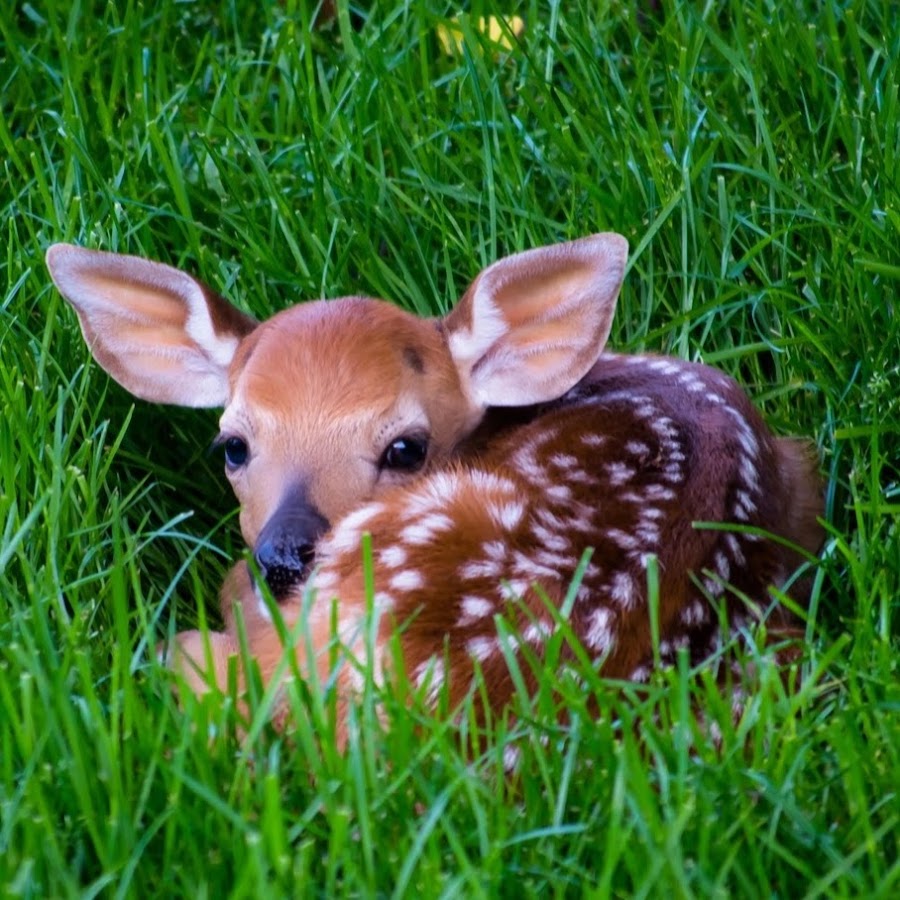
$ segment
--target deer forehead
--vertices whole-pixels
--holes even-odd
[[[349,438],[389,439],[391,428],[421,428],[427,431],[443,407],[457,405],[461,398],[458,378],[443,336],[435,322],[416,317],[383,301],[355,297],[303,304],[276,314],[245,339],[231,366],[231,397],[222,418],[223,430],[247,431],[249,437],[270,433],[291,444],[339,434]]]

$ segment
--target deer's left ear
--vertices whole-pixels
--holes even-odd
[[[615,233],[604,233],[563,244],[531,250],[505,258],[486,268],[475,280],[458,305],[444,320],[450,351],[471,402],[478,407],[527,405],[556,399],[576,384],[598,359],[608,337],[627,258],[627,239]]]

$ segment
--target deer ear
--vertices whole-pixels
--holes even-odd
[[[53,282],[77,312],[84,337],[97,362],[120,384],[140,399],[189,407],[224,407],[229,397],[228,369],[242,338],[255,328],[257,323],[199,282],[175,268],[130,256],[88,250],[58,243],[48,249],[46,260]]]
[[[531,250],[502,259],[485,269],[475,280],[458,305],[444,320],[450,351],[471,401],[477,406],[522,406],[556,399],[575,385],[598,359],[608,337],[627,258],[628,242],[620,235],[606,232],[564,244]]]

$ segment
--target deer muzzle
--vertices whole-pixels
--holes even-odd
[[[304,582],[310,573],[315,557],[316,542],[330,527],[329,523],[309,500],[307,492],[303,486],[290,488],[258,536],[254,552],[255,559],[261,575],[276,599],[281,600],[293,589]]]

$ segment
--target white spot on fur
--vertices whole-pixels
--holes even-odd
[[[731,573],[731,568],[728,558],[721,552],[717,552],[714,556],[714,561],[716,573],[720,576],[723,581],[728,581]]]
[[[618,528],[609,528],[604,533],[604,537],[616,544],[621,550],[634,550],[638,548],[640,544],[636,537]]]
[[[564,552],[570,549],[571,543],[568,537],[564,534],[553,532],[536,522],[532,523],[531,532],[544,548],[553,551],[560,552]]]
[[[384,512],[385,508],[384,503],[370,503],[350,513],[341,519],[337,526],[338,530],[349,529],[354,529],[358,532],[362,531],[376,516]]]
[[[514,566],[517,574],[526,579],[530,582],[535,581],[540,581],[545,578],[558,579],[558,574],[556,570],[541,565],[531,559],[519,551],[515,551]]]
[[[391,578],[390,583],[391,588],[398,591],[413,591],[423,588],[425,584],[425,580],[421,572],[414,570],[407,570],[398,573]]]
[[[513,601],[524,598],[525,594],[530,584],[526,581],[517,579],[508,580],[501,584],[500,589],[501,598]]]
[[[620,486],[630,480],[635,474],[636,470],[632,467],[624,463],[617,461],[606,463],[605,467],[611,486]]]
[[[427,493],[415,494],[408,498],[405,503],[401,512],[401,517],[408,520],[417,518],[432,512],[447,501]],[[432,485],[430,483],[427,486],[429,489]]]
[[[489,507],[489,514],[502,528],[508,531],[512,531],[516,529],[521,522],[525,509],[524,504],[520,502],[509,502],[505,503],[495,504]]]
[[[678,437],[679,432],[673,420],[667,416],[657,416],[650,424],[650,428],[660,437],[669,440],[673,440]]]
[[[499,652],[499,643],[497,639],[481,636],[470,639],[466,644],[468,654],[480,662],[484,662]]]
[[[501,560],[505,558],[508,551],[508,547],[504,542],[497,540],[484,542],[482,545],[482,551],[490,560]]]
[[[550,476],[546,468],[538,464],[529,465],[519,462],[515,466],[516,470],[534,487],[539,487],[551,483]]]
[[[610,611],[604,607],[599,607],[593,611],[588,618],[587,629],[584,640],[587,646],[601,654],[607,653],[612,646],[614,637],[612,625],[612,617]]]
[[[435,532],[449,530],[453,528],[455,523],[450,517],[442,513],[434,513],[424,517],[420,523],[423,527]]]
[[[682,483],[685,479],[685,475],[683,470],[677,463],[666,467],[661,474],[661,477],[670,484],[677,484]]]
[[[611,600],[624,610],[629,610],[633,608],[635,604],[635,595],[634,584],[630,576],[625,572],[617,572],[610,580],[609,596]]]
[[[750,491],[754,491],[758,490],[759,484],[759,476],[757,468],[751,459],[744,457],[739,464],[739,469],[740,475],[745,484]]]
[[[569,470],[579,466],[579,461],[577,457],[571,454],[559,453],[555,453],[549,458],[550,463],[558,468],[565,470]]]
[[[644,495],[646,499],[658,501],[672,500],[677,496],[674,491],[660,484],[651,484],[644,487]]]
[[[555,532],[562,532],[567,528],[567,523],[561,518],[545,507],[538,507],[534,513],[535,519],[543,526],[548,529]]]
[[[443,659],[433,657],[417,667],[415,674],[415,682],[416,688],[420,689],[427,683],[426,703],[436,704],[445,681],[445,665]]]
[[[545,496],[555,501],[564,503],[570,501],[572,497],[571,489],[568,486],[556,484],[549,487],[543,492]]]
[[[514,773],[517,769],[521,760],[521,752],[520,748],[514,745],[508,744],[504,746],[502,757],[504,770],[508,773]]]
[[[638,683],[645,683],[649,680],[650,674],[650,668],[646,665],[641,665],[632,670],[629,676],[630,681]]]
[[[527,642],[533,644],[542,644],[552,635],[553,631],[549,623],[540,620],[530,623],[521,636]]]
[[[743,448],[748,457],[754,457],[758,451],[758,443],[751,431],[747,428],[738,430],[739,437]]]
[[[591,532],[595,531],[593,522],[591,519],[583,517],[579,517],[572,519],[569,523],[569,529],[574,531],[583,532]]]
[[[695,627],[705,621],[707,607],[701,600],[695,600],[681,611],[680,619],[683,624],[689,627]]]
[[[647,368],[669,375],[674,375],[682,371],[683,365],[664,358],[658,358],[636,357],[637,361],[644,361]]]
[[[431,543],[439,533],[452,527],[454,523],[446,515],[433,513],[414,523],[405,527],[400,533],[401,541],[414,546],[421,546]]]
[[[536,445],[532,442],[517,449],[510,459],[512,465],[532,482],[543,483],[548,479],[548,473],[545,466],[536,459]]]
[[[536,552],[533,557],[534,561],[540,565],[547,567],[558,573],[569,572],[575,568],[577,561],[576,557],[567,556],[549,551],[542,550]]]
[[[736,515],[740,518],[746,520],[750,515],[756,511],[756,505],[747,492],[742,490],[737,490],[735,496],[735,505],[734,510]]]
[[[321,551],[327,555],[336,555],[353,552],[359,550],[361,534],[359,530],[340,523],[336,528],[329,539],[325,541]]]
[[[375,593],[373,600],[374,608],[376,612],[381,613],[392,610],[395,606],[395,601],[393,597],[385,592],[380,591]]]
[[[725,406],[725,412],[736,422],[738,437],[744,451],[748,456],[753,457],[757,454],[759,447],[757,440],[743,415],[731,406]]]
[[[659,542],[660,534],[658,526],[654,523],[647,522],[638,525],[635,531],[636,535],[647,545],[655,545]]]
[[[516,485],[508,479],[500,477],[493,473],[487,472],[480,470],[472,469],[467,474],[470,485],[477,490],[485,493],[516,494]]]
[[[391,568],[398,568],[405,564],[407,557],[407,552],[405,548],[399,545],[392,545],[379,552],[379,561],[384,567]]]
[[[677,374],[677,380],[681,386],[690,392],[697,392],[706,389],[705,382],[701,379],[690,369],[686,367]]]
[[[460,626],[466,626],[493,614],[495,607],[492,602],[482,597],[467,595],[461,599],[460,608],[462,614],[457,624]]]
[[[606,442],[605,436],[599,434],[589,433],[581,436],[581,442],[587,446],[596,448],[604,446]]]
[[[465,563],[458,570],[459,577],[465,580],[472,580],[480,578],[497,578],[501,575],[502,567],[498,561],[494,560],[473,560]]]
[[[451,471],[443,471],[429,476],[423,487],[423,493],[415,496],[409,501],[409,505],[414,507],[416,513],[429,511],[435,507],[455,500],[463,486],[463,481],[458,473]]]
[[[737,538],[734,534],[726,534],[725,538],[725,542],[736,565],[739,567],[746,565],[746,559]]]

